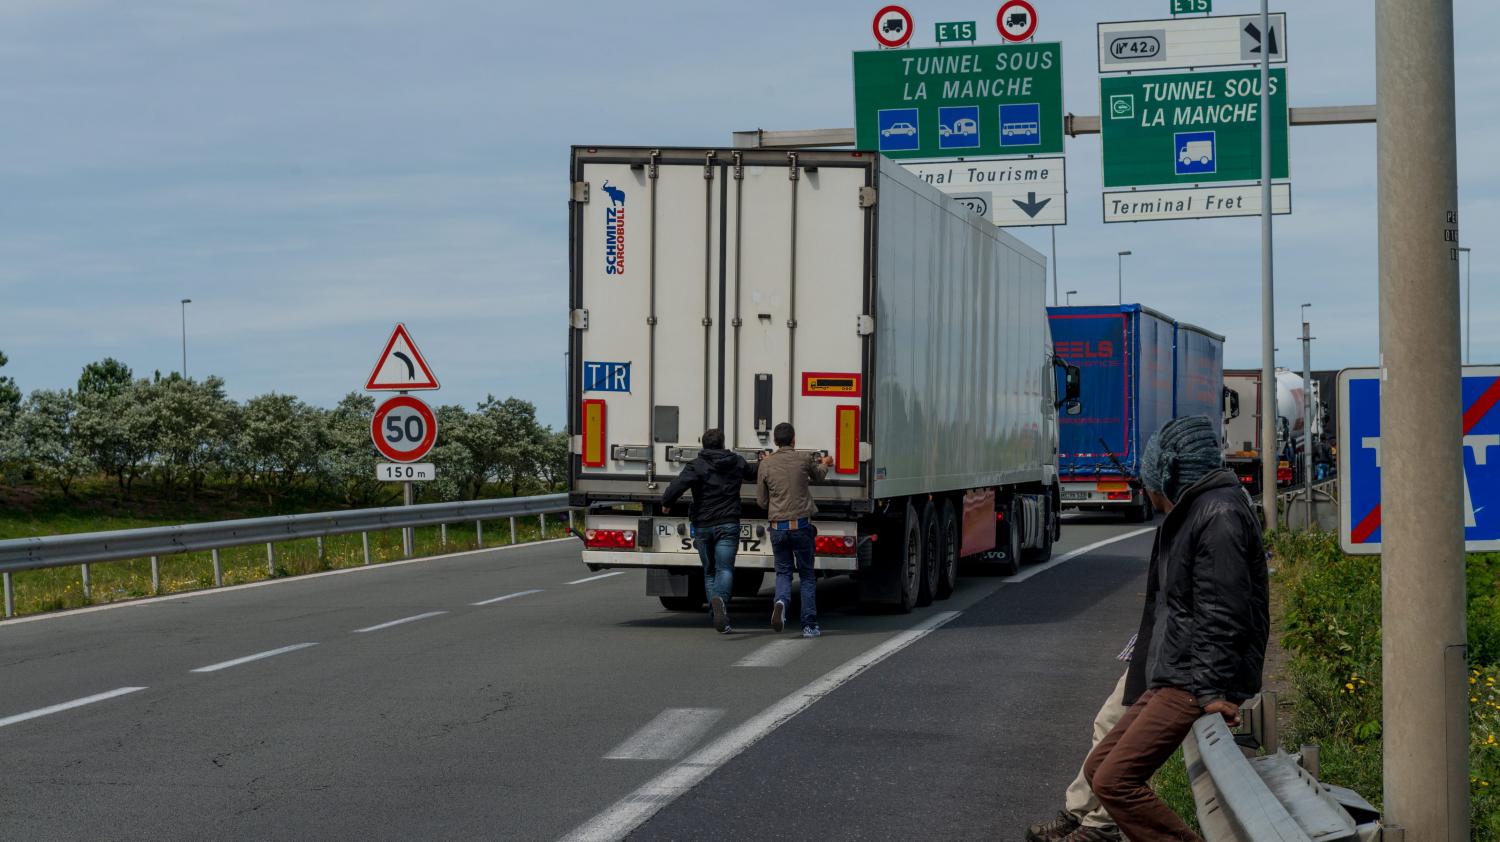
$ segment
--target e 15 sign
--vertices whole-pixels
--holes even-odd
[[[1182,14],[1206,14],[1212,11],[1212,0],[1171,0],[1171,14],[1175,15]]]

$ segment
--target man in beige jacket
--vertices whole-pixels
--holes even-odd
[[[810,519],[817,510],[809,490],[810,482],[823,480],[833,460],[829,455],[821,458],[795,451],[795,430],[791,424],[783,422],[774,427],[773,438],[778,450],[760,459],[757,475],[757,496],[759,505],[767,511],[775,570],[775,595],[771,623],[773,631],[782,632],[791,592],[791,578],[794,565],[800,581],[803,637],[818,637],[821,633],[816,610],[816,583],[814,569],[814,556],[816,533]]]

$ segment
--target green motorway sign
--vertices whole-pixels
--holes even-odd
[[[975,42],[977,29],[975,21],[958,21],[956,22],[939,22],[935,24],[935,35],[937,43],[958,42]]]
[[[1101,78],[1101,133],[1105,188],[1258,180],[1260,176],[1260,93],[1259,70],[1245,70],[1108,77]],[[1271,70],[1272,179],[1288,178],[1288,118],[1285,68]]]
[[[1212,0],[1171,0],[1171,15],[1188,14],[1206,14],[1212,12]]]
[[[856,139],[860,149],[876,150],[892,158],[924,158],[1045,154],[1063,153],[1062,70],[1060,43],[1028,43],[1024,44],[942,48],[865,51],[853,53],[855,91]]]

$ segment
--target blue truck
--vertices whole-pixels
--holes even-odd
[[[1141,453],[1149,437],[1174,417],[1208,415],[1222,439],[1223,409],[1223,337],[1138,304],[1113,306],[1051,307],[1048,312],[1056,357],[1081,369],[1081,413],[1060,418],[1058,473],[1061,502],[1064,509],[1123,512],[1133,522],[1151,519],[1151,504],[1139,486]]]

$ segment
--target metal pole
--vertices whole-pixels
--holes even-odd
[[[370,555],[369,541],[368,532],[361,532],[363,556],[363,562],[365,565],[369,565],[371,560]]]
[[[182,339],[182,377],[187,380],[187,363],[186,340],[185,315],[185,310],[186,304],[191,303],[191,299],[182,299],[180,302],[182,329],[181,335]]]
[[[12,576],[11,572],[5,572],[0,578],[3,578],[4,612],[4,616],[7,618],[14,616],[14,596]]]
[[[81,564],[81,577],[83,594],[85,602],[91,602],[91,586],[90,569],[88,564]]]
[[[214,548],[211,552],[215,587],[221,587],[223,584],[223,579],[220,552],[219,548]]]
[[[1466,266],[1465,317],[1465,331],[1466,341],[1464,353],[1464,365],[1472,364],[1472,249],[1468,247],[1461,247],[1457,250],[1464,253]]]
[[[160,569],[158,556],[152,555],[150,559],[152,586],[152,594],[160,594]]]
[[[1053,306],[1058,306],[1059,301],[1057,267],[1056,226],[1050,226],[1051,236],[1051,257],[1053,280]]]
[[[1270,112],[1270,67],[1268,0],[1261,0],[1261,24],[1262,41],[1260,75],[1261,214],[1262,324],[1261,452],[1262,468],[1261,487],[1265,526],[1269,529],[1278,527],[1276,481],[1279,453],[1276,447],[1276,430],[1277,426],[1274,333],[1274,287],[1272,229],[1272,188]]]
[[[409,558],[414,555],[414,531],[412,527],[406,527],[402,529],[403,551],[405,557]],[[413,486],[411,482],[403,482],[403,491],[404,505],[409,507],[414,504]]]
[[[1311,377],[1310,358],[1310,326],[1304,315],[1302,326],[1303,364],[1303,404],[1304,435],[1303,440],[1303,470],[1306,520],[1305,529],[1310,532],[1314,527],[1312,491],[1313,477],[1313,411],[1312,403],[1314,391]],[[1312,305],[1303,305],[1305,315],[1305,308]]]
[[[1382,378],[1380,451],[1382,558],[1384,797],[1385,820],[1423,841],[1469,839],[1468,720],[1465,615],[1465,569],[1459,319],[1453,0],[1376,0],[1377,144],[1380,335]]]
[[[513,516],[509,518],[510,534],[510,543],[513,545],[517,543],[516,522]]]
[[[266,543],[267,565],[268,575],[274,576],[275,572],[275,554],[274,545],[271,541]]]

